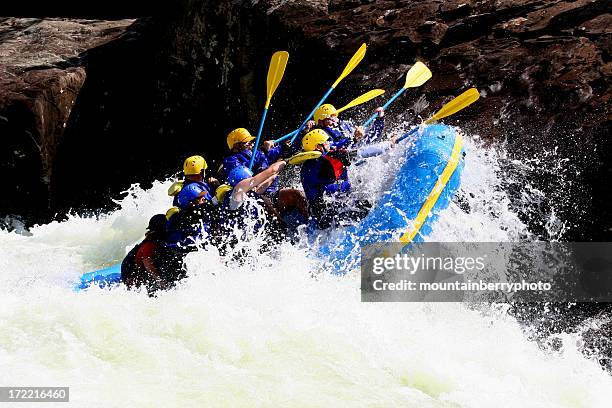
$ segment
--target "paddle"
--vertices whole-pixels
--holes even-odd
[[[338,114],[346,110],[371,100],[385,93],[385,91],[381,89],[375,89],[365,93],[354,99],[344,106],[336,110],[337,114]]]
[[[335,88],[344,78],[350,74],[361,61],[364,57],[366,52],[366,45],[364,42],[361,46],[353,56],[348,63],[341,74],[321,99],[315,106],[311,113],[307,117],[298,129],[274,141],[277,143],[288,138],[292,136],[291,142],[292,144],[297,136],[306,125],[318,107],[324,103],[328,96],[332,93]]]
[[[432,77],[432,73],[426,65],[419,61],[417,61],[406,74],[406,78],[405,85],[391,98],[383,105],[383,109],[387,109],[393,102],[409,88],[414,87],[418,87],[422,85]],[[363,125],[365,129],[378,116],[378,112],[372,115]]]
[[[322,154],[322,152],[318,151],[309,151],[305,152],[301,152],[294,155],[287,159],[287,163],[292,165],[296,165],[301,164],[306,161],[309,160],[319,158]]]
[[[340,113],[348,109],[353,107],[364,103],[372,99],[385,93],[385,91],[381,89],[376,89],[367,92],[352,100],[346,105],[341,108],[336,110],[337,113]],[[275,143],[283,140],[293,135],[295,131],[294,131],[276,140],[275,139]]]
[[[431,117],[423,123],[428,124],[453,114],[467,107],[479,99],[480,95],[479,91],[475,88],[470,88],[446,104]],[[418,130],[419,126],[417,126],[397,139],[396,144],[413,134]]]
[[[423,123],[428,124],[453,114],[465,108],[478,100],[480,95],[478,90],[475,88],[470,88],[446,104],[431,117]],[[307,160],[314,159],[321,156],[321,152],[317,151],[313,151],[311,152],[302,152],[293,156],[287,160],[288,164],[300,164]],[[403,140],[418,130],[418,126],[417,126],[396,140],[397,143]],[[365,160],[357,163],[357,164],[365,162]]]
[[[289,56],[288,52],[284,51],[278,51],[273,54],[270,63],[267,78],[267,97],[256,140],[252,153],[249,165],[249,170],[252,170],[264,124],[271,99],[278,86],[282,79],[287,63]]]

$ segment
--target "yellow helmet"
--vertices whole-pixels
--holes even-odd
[[[230,132],[227,137],[227,143],[230,150],[233,149],[234,145],[238,143],[245,143],[255,139],[246,128],[237,128]]]
[[[179,212],[180,212],[180,209],[177,207],[170,207],[172,208],[168,209],[165,215],[166,220],[170,220],[170,218]]]
[[[320,129],[314,129],[305,135],[302,140],[302,146],[304,151],[314,151],[317,145],[322,144],[329,139],[329,135],[324,130]]]
[[[223,202],[225,197],[227,193],[233,189],[230,185],[226,184],[222,184],[216,189],[215,193],[215,197],[219,203]]]
[[[335,107],[333,105],[329,104],[323,104],[316,109],[314,115],[314,119],[317,124],[320,120],[323,120],[329,118],[334,115],[337,115],[337,111]]]
[[[183,171],[185,175],[199,175],[202,171],[207,169],[207,163],[202,156],[195,155],[187,158],[184,162]]]

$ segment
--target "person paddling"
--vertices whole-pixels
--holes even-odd
[[[226,245],[233,246],[239,241],[249,240],[264,228],[268,237],[275,241],[280,241],[284,231],[283,224],[280,215],[269,198],[263,194],[275,180],[278,174],[287,165],[283,160],[274,163],[260,173],[255,175],[245,166],[238,166],[228,175],[228,181],[231,186],[231,190],[227,191],[220,207],[219,224],[219,230],[225,241]]]
[[[167,246],[174,248],[182,252],[189,252],[195,249],[198,243],[202,241],[207,237],[211,235],[212,227],[215,222],[216,212],[214,201],[207,189],[199,183],[191,183],[182,189],[177,198],[178,211],[169,217],[167,227],[168,233],[167,242]]]
[[[166,236],[166,219],[164,214],[155,214],[150,220],[145,235],[145,239],[134,247],[127,255],[124,259],[121,265],[121,281],[130,289],[144,286],[150,294],[159,289],[165,289],[168,285],[167,278],[164,273],[162,250]]]
[[[230,150],[230,155],[223,160],[221,175],[227,180],[231,171],[240,166],[248,167],[252,156],[253,142],[255,139],[246,128],[237,128],[230,132],[227,137],[227,144]],[[283,145],[274,146],[274,141],[265,141],[262,145],[262,150],[255,151],[255,160],[251,169],[253,174],[257,174],[267,169],[270,164],[278,160],[283,152]]]
[[[214,244],[215,230],[214,231],[219,209],[215,198],[211,196],[207,189],[199,183],[190,183],[182,189],[177,198],[178,207],[174,207],[166,213],[167,221],[167,236],[164,249],[166,254],[167,269],[174,283],[186,276],[183,260],[187,254],[196,250],[200,247],[205,247],[210,244]]]
[[[361,126],[354,127],[349,121],[339,119],[337,110],[332,104],[323,104],[317,108],[313,117],[315,121],[309,121],[306,131],[307,134],[310,130],[321,129],[329,135],[330,149],[342,149],[357,145],[365,138],[366,134],[365,129]],[[384,129],[384,110],[381,106],[374,111],[379,114],[367,133],[367,140],[374,140],[381,136]]]
[[[168,189],[168,194],[174,197],[172,206],[179,207],[178,202],[180,191],[189,184],[196,183],[200,185],[207,193],[207,198],[212,199],[212,192],[219,184],[218,180],[213,177],[206,178],[206,170],[208,167],[206,160],[201,156],[196,155],[188,157],[184,162],[183,167],[184,181],[175,183]]]
[[[304,151],[309,152],[317,151],[322,153],[319,157],[305,161],[302,166],[300,176],[303,188],[313,217],[319,229],[329,228],[334,221],[339,222],[359,220],[366,216],[371,206],[368,200],[358,200],[351,196],[351,185],[348,175],[348,167],[354,157],[370,157],[382,154],[395,144],[395,139],[351,151],[344,149],[332,148],[329,134],[322,129],[314,129],[305,135],[302,141],[302,147]]]
[[[299,214],[301,218],[308,218],[308,212],[306,200],[301,191],[293,188],[285,188],[279,189],[278,183],[275,176],[273,180],[264,191],[259,192],[260,195],[269,197],[276,210],[283,216],[291,214]],[[238,128],[229,133],[227,138],[227,142],[232,154],[223,161],[222,173],[225,179],[229,179],[231,172],[238,168],[244,167],[248,168],[252,153],[253,143],[254,138],[245,128]],[[289,152],[289,147],[284,144],[275,145],[272,140],[263,142],[263,151],[256,151],[251,175],[256,175],[266,170],[273,163]],[[245,174],[242,169],[235,174]]]

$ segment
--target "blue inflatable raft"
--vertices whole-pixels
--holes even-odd
[[[357,225],[334,231],[326,242],[318,248],[318,256],[329,261],[336,273],[344,273],[356,266],[360,255],[360,246],[378,242],[402,242],[406,244],[422,241],[431,231],[440,211],[448,207],[459,187],[464,164],[463,138],[451,127],[441,124],[427,126],[414,133],[414,139],[410,139],[405,155],[406,160],[396,175],[389,189],[367,216]],[[104,287],[120,281],[120,263],[109,268],[84,274],[74,290],[80,290],[93,285]]]
[[[119,263],[107,268],[83,274],[81,277],[79,282],[75,285],[74,290],[79,291],[87,288],[91,286],[107,287],[121,282],[121,263]]]
[[[396,175],[394,180],[386,193],[364,219],[358,224],[333,233],[328,242],[322,245],[318,250],[320,258],[327,258],[337,273],[344,273],[356,266],[359,259],[361,246],[378,242],[401,242],[407,245],[413,242],[422,242],[424,237],[430,233],[440,211],[448,207],[459,187],[465,159],[462,136],[451,127],[440,124],[425,126],[419,134],[415,133],[414,138],[406,150],[406,160]]]

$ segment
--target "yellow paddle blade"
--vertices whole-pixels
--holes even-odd
[[[301,164],[306,161],[309,160],[318,158],[323,154],[319,151],[310,151],[306,152],[303,152],[296,154],[288,159],[287,158],[287,163],[292,165],[296,165]]]
[[[423,63],[418,60],[406,74],[406,80],[404,88],[414,87],[418,87],[422,85],[429,80],[432,76],[432,74],[428,67]]]
[[[265,108],[268,109],[272,97],[282,79],[288,60],[289,56],[288,52],[284,51],[278,51],[273,54],[269,67],[267,78],[267,98]]]
[[[427,124],[429,124],[440,119],[451,115],[463,109],[473,103],[479,99],[480,95],[479,91],[475,88],[470,88],[446,104],[435,114],[429,119],[424,122]]]
[[[348,109],[366,102],[385,93],[385,91],[381,89],[374,89],[356,98],[351,101],[346,105],[337,110],[337,114],[338,114]]]
[[[331,87],[334,88],[348,75],[353,71],[355,67],[359,64],[364,57],[366,52],[366,45],[364,42],[361,46],[353,56],[346,66],[341,74]]]

